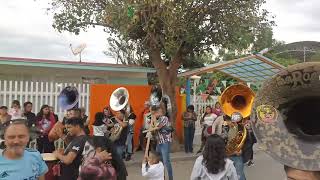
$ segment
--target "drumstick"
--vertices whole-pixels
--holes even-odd
[[[152,119],[151,117],[151,127],[153,127],[155,128],[151,128],[147,130],[143,131],[143,133],[146,133],[147,132],[146,136],[147,138],[147,142],[145,152],[145,157],[148,157],[148,153],[150,144],[150,141],[152,136],[151,131],[157,130],[157,127],[155,127],[155,122],[156,124],[156,118],[152,115],[151,114]]]
[[[147,133],[146,137],[147,135],[147,142],[145,150],[145,152],[144,156],[147,157],[148,157],[148,153],[150,144],[151,136],[152,136],[151,133]]]
[[[151,129],[144,130],[143,133],[145,133],[157,130],[157,128],[149,128]]]

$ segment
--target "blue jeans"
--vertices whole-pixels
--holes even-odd
[[[239,178],[239,180],[246,180],[246,178],[244,172],[244,166],[243,159],[241,155],[240,156],[232,155],[234,156],[230,156],[230,158],[234,163],[235,168],[238,176]]]
[[[126,145],[127,143],[127,152],[128,154],[132,154],[133,152],[133,133],[131,133],[129,132],[127,136]]]
[[[157,144],[156,151],[161,154],[161,157],[163,162],[166,167],[168,173],[169,179],[169,180],[173,180],[173,174],[172,167],[170,159],[170,143],[164,143],[162,144]]]
[[[125,146],[123,145],[124,146],[120,145],[116,145],[116,151],[120,158],[123,159],[123,155],[125,151]]]
[[[191,126],[192,127],[184,127],[184,137],[185,151],[186,153],[191,152],[189,153],[193,152],[193,142],[195,130],[195,128]]]

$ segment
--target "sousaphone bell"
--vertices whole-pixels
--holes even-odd
[[[253,120],[252,128],[259,144],[264,151],[276,160],[283,164],[296,169],[310,171],[320,171],[320,82],[320,62],[309,62],[294,65],[287,68],[265,82],[257,94],[252,111],[251,119]]]
[[[120,87],[113,91],[113,92],[111,95],[109,102],[110,108],[114,111],[118,112],[122,110],[123,110],[127,113],[125,113],[124,121],[127,121],[128,117],[130,113],[129,95],[129,93],[127,89],[123,87]],[[111,130],[111,133],[109,138],[111,141],[115,141],[119,139],[123,128],[122,127],[120,124],[117,123],[116,122]]]
[[[61,108],[62,110],[66,110],[71,109],[77,107],[78,107],[79,98],[79,94],[76,87],[70,86],[66,86],[61,92],[58,97],[58,104]]]
[[[241,150],[245,142],[247,135],[247,131],[245,127],[242,122],[243,118],[250,116],[252,106],[254,98],[254,93],[248,86],[241,84],[238,84],[230,86],[224,90],[220,97],[220,101],[223,111],[228,117],[232,121],[224,121],[223,128],[223,137],[225,137],[227,145],[226,146],[226,154],[231,155]]]

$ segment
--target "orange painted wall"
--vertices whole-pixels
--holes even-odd
[[[129,100],[134,112],[137,116],[135,126],[134,143],[136,147],[138,144],[139,130],[141,127],[143,122],[143,118],[142,114],[144,109],[144,102],[149,99],[150,95],[151,86],[146,86],[132,85],[134,86],[126,85],[117,85],[95,84],[91,84],[90,87],[90,124],[94,123],[94,117],[97,112],[101,112],[105,106],[109,106],[109,99],[111,95],[114,90],[120,87],[124,87],[128,89],[129,93]],[[183,126],[181,118],[181,106],[182,100],[179,94],[179,89],[175,89],[177,93],[176,98],[178,106],[178,110],[176,127],[176,131],[179,141],[182,142],[183,136],[183,129],[182,131]]]

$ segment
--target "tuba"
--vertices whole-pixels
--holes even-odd
[[[296,169],[310,171],[320,171],[320,123],[319,119],[320,109],[320,63],[314,62],[308,62],[294,65],[287,68],[265,82],[262,87],[257,93],[252,110],[251,118],[252,120],[252,128],[258,142],[263,150],[273,158],[283,164]]]
[[[79,94],[76,87],[68,86],[61,91],[61,92],[58,97],[58,103],[60,107],[64,110],[72,109],[73,108],[78,107],[79,98]]]
[[[114,111],[118,112],[122,110],[123,110],[126,112],[126,116],[124,117],[124,121],[127,121],[127,115],[131,113],[131,110],[129,102],[129,93],[127,89],[123,87],[119,87],[121,88],[117,88],[111,95],[109,105],[110,103],[110,108]],[[110,137],[109,137],[111,141],[115,141],[119,139],[123,128],[122,127],[120,124],[115,122],[110,133]]]
[[[58,103],[59,107],[63,110],[68,110],[73,108],[78,107],[79,99],[79,93],[76,87],[71,86],[67,86],[61,91],[58,97]],[[58,121],[50,131],[48,135],[49,139],[49,141],[54,141],[60,139],[61,137],[63,141],[68,142],[70,141],[70,136],[68,136],[67,131],[62,123],[63,119],[62,119]]]
[[[250,116],[252,106],[254,98],[254,93],[250,88],[245,85],[241,84],[238,84],[230,86],[224,90],[220,97],[220,101],[223,111],[232,121],[224,121],[223,126],[223,132],[222,136],[226,139],[226,153],[228,156],[240,151],[246,139],[247,131],[243,123],[243,118]]]

